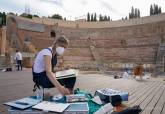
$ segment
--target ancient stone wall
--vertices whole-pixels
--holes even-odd
[[[2,39],[2,28],[0,28],[0,53],[1,55],[1,51]]]
[[[26,19],[19,17],[13,17],[16,19],[19,26],[17,26],[17,35],[22,42],[30,42],[38,51],[51,45],[55,38],[51,36],[51,31],[54,31],[57,37],[61,35],[65,35],[69,39],[70,43],[69,47],[64,56],[63,61],[66,65],[70,65],[74,67],[82,68],[87,69],[91,68],[96,70],[97,64],[93,55],[90,49],[90,45],[94,46],[102,61],[108,71],[112,68],[131,67],[135,64],[143,63],[147,66],[152,66],[155,64],[156,56],[158,45],[161,41],[161,40],[165,38],[165,14],[155,16],[147,17],[142,18],[124,21],[108,22],[82,22],[60,21],[48,19],[43,19],[35,18],[31,20],[30,19]],[[8,32],[10,35],[10,29],[13,29],[8,27]],[[11,39],[9,35],[7,39]],[[90,43],[88,40],[90,37]]]

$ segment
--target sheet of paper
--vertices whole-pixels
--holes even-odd
[[[107,114],[108,112],[108,114],[112,112],[113,110],[113,105],[112,107],[111,103],[107,103],[109,104],[106,104],[103,106],[93,114]]]
[[[63,103],[57,103],[45,101],[44,101],[40,103],[32,107],[32,108],[37,109],[43,110],[46,111],[58,112],[62,112],[70,105],[66,103],[65,104]]]
[[[103,101],[101,101],[99,96],[95,96],[92,100],[94,102],[100,105],[104,104],[101,102]]]
[[[65,70],[56,72],[56,78],[63,78],[66,77],[64,78],[69,77],[74,77],[78,75],[78,70],[72,69],[68,69],[70,70]]]

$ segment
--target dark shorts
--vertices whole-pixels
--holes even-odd
[[[33,72],[33,81],[38,85],[43,87],[44,88],[51,88],[55,87],[51,82],[46,74],[46,72],[37,73]],[[76,77],[70,77],[72,78],[58,79],[58,82],[65,87],[69,89],[73,89],[76,81]]]

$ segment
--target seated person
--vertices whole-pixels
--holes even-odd
[[[33,81],[35,82],[38,87],[40,86],[44,88],[51,88],[56,87],[59,92],[63,95],[72,94],[74,86],[76,81],[76,77],[69,78],[57,80],[55,74],[54,72],[53,74],[53,70],[57,63],[57,56],[61,56],[63,55],[65,50],[68,46],[69,42],[67,41],[69,40],[62,36],[56,39],[56,40],[51,47],[46,48],[42,50],[37,54],[35,59],[34,62],[32,70],[33,77]]]

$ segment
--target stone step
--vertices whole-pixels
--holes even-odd
[[[7,65],[5,64],[6,60],[5,56],[0,56],[0,67],[5,67]]]
[[[94,46],[90,46],[91,51],[93,56],[94,56],[95,60],[98,61],[100,60],[100,57]]]
[[[155,69],[162,69],[163,66],[155,66]]]
[[[156,64],[163,64],[163,61],[156,61]]]
[[[160,47],[159,50],[160,51],[164,52],[165,51],[165,47]]]
[[[104,73],[105,71],[105,69],[102,64],[99,63],[101,63],[101,59],[99,54],[95,47],[96,46],[90,46],[90,48],[91,52],[94,57],[95,61],[99,64],[97,66],[101,73]]]
[[[164,47],[163,46],[165,47],[165,43],[161,43],[160,46]]]
[[[156,64],[155,67],[164,67],[164,64]]]
[[[159,49],[157,50],[164,51],[165,51],[165,44],[160,44]]]

